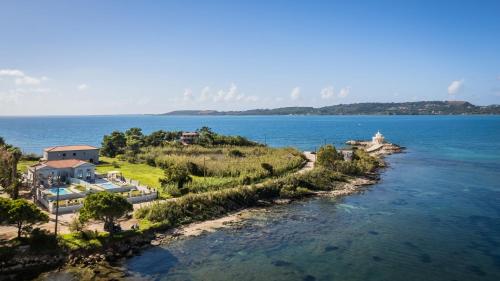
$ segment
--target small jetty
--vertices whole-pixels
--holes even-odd
[[[358,149],[362,149],[369,153],[370,155],[379,157],[396,153],[400,153],[403,149],[403,147],[386,141],[385,137],[378,130],[377,133],[373,136],[371,141],[355,140],[350,140],[345,143],[353,148]]]

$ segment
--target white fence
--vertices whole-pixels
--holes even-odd
[[[91,188],[93,184],[83,180],[75,178],[69,178],[69,180],[71,184],[80,185],[86,187],[88,189],[90,189]]]

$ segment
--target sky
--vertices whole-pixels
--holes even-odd
[[[361,102],[395,102],[429,100],[465,100],[477,105],[500,104],[500,1],[249,1],[44,1],[0,1],[0,115],[69,115],[159,113],[185,109],[235,110],[292,106],[320,106]]]

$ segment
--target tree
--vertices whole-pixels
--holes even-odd
[[[160,183],[164,186],[173,183],[177,184],[178,189],[182,192],[182,189],[186,183],[188,183],[192,181],[187,165],[183,163],[181,164],[177,163],[173,163],[175,164],[170,165],[164,169],[164,178],[160,179]]]
[[[0,197],[0,224],[7,223],[8,221],[8,213],[11,207],[11,199]],[[0,140],[1,142],[1,138]]]
[[[21,186],[22,183],[21,180],[17,174],[16,174],[14,179],[9,186],[8,185],[5,189],[9,195],[12,199],[18,199],[19,195],[19,190]]]
[[[134,138],[141,139],[145,136],[144,135],[141,128],[135,127],[134,127],[125,131],[125,134],[126,138]]]
[[[338,153],[336,149],[333,145],[327,144],[329,145],[322,146],[319,150],[317,154],[317,156],[316,163],[321,166],[327,168],[334,168],[335,165],[335,161],[339,160],[343,160],[343,156],[339,153]]]
[[[266,170],[269,175],[272,176],[274,173],[274,169],[272,165],[268,163],[261,163],[261,167],[265,170]]]
[[[156,147],[161,146],[166,142],[177,140],[182,134],[182,132],[176,131],[166,131],[160,130],[158,131],[153,132],[149,135],[145,136],[144,141],[146,146],[152,146]]]
[[[31,228],[33,224],[44,222],[48,222],[49,218],[48,215],[43,212],[33,204],[24,199],[17,199],[11,201],[7,219],[9,224],[15,225],[18,229],[18,238],[20,238],[23,230],[27,231]]]
[[[71,232],[77,232],[75,233],[82,232],[85,228],[85,226],[86,222],[81,219],[80,216],[74,216],[69,223],[68,227]]]
[[[125,131],[126,143],[126,152],[128,156],[134,157],[139,153],[141,148],[144,144],[144,136],[142,132],[142,129],[134,127],[129,129]]]
[[[17,165],[22,155],[21,151],[19,148],[6,144],[2,137],[0,140],[0,184],[3,188],[7,190],[11,198],[17,199],[19,192],[19,176],[17,172]]]
[[[91,219],[98,220],[104,222],[104,230],[112,234],[116,231],[115,223],[117,219],[121,218],[129,212],[133,210],[133,206],[122,196],[118,194],[104,191],[100,192],[94,193],[85,198],[83,206],[79,211],[80,219],[82,222],[86,222]]]
[[[210,145],[214,144],[214,140],[216,136],[216,134],[208,127],[205,126],[201,128],[196,131],[200,134],[199,135],[196,141],[198,143],[196,144],[205,145]]]
[[[127,139],[126,140],[125,134],[119,131],[114,131],[109,135],[105,135],[103,138],[101,152],[102,155],[110,157],[115,157],[116,155],[124,153],[125,148]]]

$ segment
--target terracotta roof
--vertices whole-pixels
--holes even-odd
[[[61,151],[65,151],[84,150],[95,150],[99,148],[93,146],[87,145],[69,145],[67,146],[57,146],[45,148],[44,151],[56,152]]]
[[[47,161],[37,164],[31,167],[37,167],[37,169],[39,169],[44,167],[59,168],[57,169],[66,168],[73,168],[89,163],[84,161],[76,159],[69,159],[65,160],[55,160]]]

